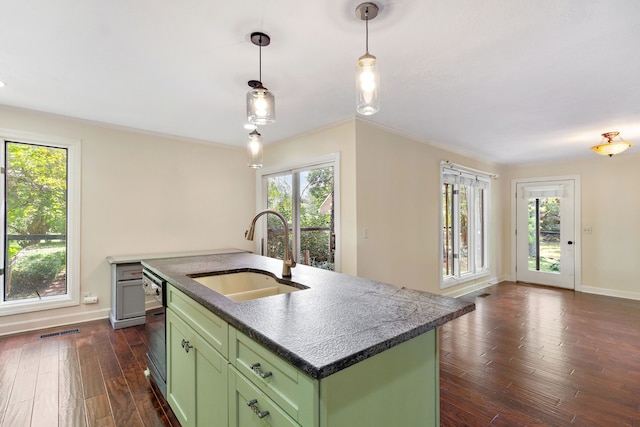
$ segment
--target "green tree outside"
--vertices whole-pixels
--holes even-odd
[[[66,243],[64,239],[53,241],[28,239],[29,235],[66,235],[67,221],[67,149],[19,143],[6,142],[6,241],[5,239],[7,274],[5,278],[5,295],[7,299],[27,298],[40,296],[55,280],[65,280],[64,273],[66,265]],[[23,238],[12,238],[15,236],[23,236]]]
[[[300,251],[296,257],[299,262],[303,259],[304,251],[309,250],[310,264],[317,267],[334,270],[334,264],[333,253],[330,249],[330,234],[333,229],[333,167],[329,167],[305,171],[292,175],[285,175],[267,178],[268,208],[280,212],[287,220],[291,229],[293,222],[293,176],[299,177],[300,204],[299,208],[300,230]],[[268,216],[267,256],[282,259],[284,251],[282,225],[276,217]]]

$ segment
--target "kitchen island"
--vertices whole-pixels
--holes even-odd
[[[439,424],[439,405],[437,327],[474,309],[474,304],[428,293],[411,290],[361,278],[300,265],[293,269],[293,278],[281,278],[282,261],[247,253],[231,253],[214,255],[148,260],[142,262],[144,267],[167,281],[168,401],[183,425],[226,425],[291,425],[314,426],[385,425],[426,426]],[[295,292],[236,302],[196,281],[200,275],[258,272],[303,289]],[[187,357],[194,357],[194,371],[198,367],[197,354],[202,356],[200,367],[211,367],[210,373],[218,379],[204,382],[199,372],[183,373]],[[205,395],[216,396],[217,410]],[[219,418],[224,408],[229,408],[225,417]]]

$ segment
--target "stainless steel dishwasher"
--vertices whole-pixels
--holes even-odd
[[[155,382],[165,398],[167,389],[166,382],[167,371],[166,362],[166,282],[145,268],[143,272],[143,281],[145,286],[155,290],[156,299],[161,303],[161,307],[156,309],[150,310],[146,313],[147,357],[148,370],[151,377]]]

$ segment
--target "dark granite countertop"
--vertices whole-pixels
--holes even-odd
[[[474,304],[452,298],[394,286],[362,278],[300,265],[292,269],[292,278],[288,280],[301,284],[310,289],[241,302],[235,302],[191,279],[188,275],[217,272],[248,271],[267,272],[281,280],[282,261],[248,253],[225,254],[146,260],[142,261],[143,266],[151,270],[238,329],[315,379],[321,379],[474,310]]]

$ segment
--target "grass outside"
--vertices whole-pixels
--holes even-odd
[[[50,242],[30,246],[22,250],[15,255],[5,277],[6,295],[7,300],[13,300],[29,298],[35,298],[46,295],[58,295],[66,293],[66,242]]]
[[[560,272],[560,261],[561,251],[559,242],[540,242],[540,271],[545,272],[556,273]],[[536,260],[535,256],[529,256],[528,267],[530,271],[536,271]]]

